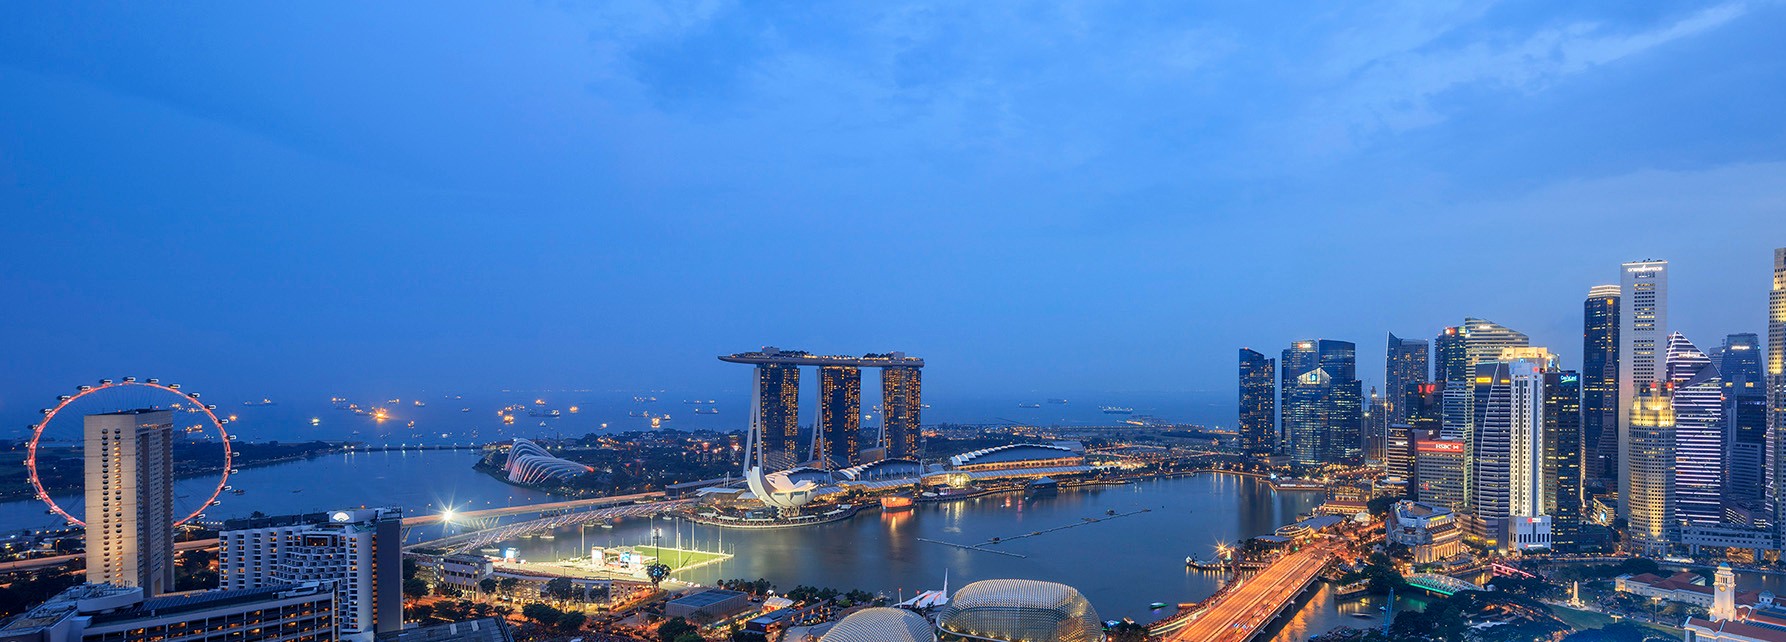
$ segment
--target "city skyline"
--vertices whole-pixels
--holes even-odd
[[[1587,287],[1616,281],[1617,263],[1656,256],[1672,261],[1677,328],[1697,338],[1763,330],[1756,266],[1786,230],[1778,213],[1783,137],[1766,106],[1780,104],[1779,5],[1661,9],[1338,8],[1308,16],[1233,8],[1005,12],[992,8],[834,8],[808,15],[726,5],[685,12],[536,6],[484,17],[358,6],[325,25],[291,7],[134,11],[110,21],[67,8],[28,6],[0,34],[5,123],[0,174],[1,296],[33,305],[0,327],[8,360],[32,366],[0,377],[0,403],[27,411],[64,382],[151,371],[237,396],[565,387],[742,390],[709,356],[739,346],[774,344],[829,351],[857,345],[929,355],[932,395],[1226,390],[1234,345],[1272,353],[1288,338],[1322,336],[1358,344],[1361,380],[1381,384],[1384,333],[1423,340],[1462,315],[1496,319],[1578,364],[1572,310]],[[447,74],[457,37],[515,43],[504,57]],[[152,269],[120,271],[88,249],[132,242],[161,249]],[[1519,234],[1529,262],[1479,242],[1485,224]],[[1309,275],[1341,265],[1356,276],[1351,288]],[[373,26],[411,23],[444,37],[425,40]],[[1420,292],[1392,307],[1363,304],[1390,292]],[[1236,321],[1207,314],[1218,302],[1244,312]],[[788,37],[750,48],[765,28]]]

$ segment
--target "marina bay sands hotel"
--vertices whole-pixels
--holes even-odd
[[[768,452],[790,465],[801,460],[798,416],[800,369],[804,366],[818,367],[821,389],[818,420],[811,449],[811,458],[837,468],[884,458],[917,458],[921,402],[920,371],[925,361],[899,352],[863,355],[859,357],[815,355],[804,351],[781,350],[773,346],[756,351],[717,357],[724,362],[754,364],[764,443]],[[860,444],[862,368],[881,368],[882,408],[882,427],[875,444]]]

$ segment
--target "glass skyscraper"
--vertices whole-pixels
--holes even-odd
[[[1619,423],[1619,308],[1620,290],[1618,285],[1600,285],[1592,287],[1584,303],[1583,358],[1581,374],[1582,404],[1582,433],[1586,462],[1584,474],[1590,485],[1597,487],[1611,485],[1618,475],[1620,454]]]
[[[1363,456],[1362,429],[1363,403],[1362,384],[1356,377],[1356,349],[1354,343],[1329,340],[1298,341],[1281,353],[1280,374],[1282,433],[1289,441],[1288,451],[1294,461],[1305,464],[1361,462]]]
[[[1251,457],[1268,457],[1276,452],[1276,388],[1275,361],[1254,350],[1241,347],[1239,354],[1239,437],[1243,453]]]
[[[1715,350],[1712,359],[1722,379],[1722,412],[1724,448],[1724,496],[1729,503],[1741,505],[1750,509],[1761,509],[1766,479],[1766,398],[1759,337],[1752,332],[1728,335],[1722,346]]]
[[[1664,367],[1666,379],[1674,389],[1672,400],[1675,413],[1675,519],[1680,523],[1695,525],[1716,525],[1722,521],[1723,462],[1722,381],[1710,358],[1678,331],[1668,337]]]
[[[1390,332],[1388,336],[1385,377],[1385,388],[1382,395],[1388,406],[1389,412],[1388,421],[1393,424],[1407,423],[1408,414],[1402,403],[1410,386],[1428,382],[1429,346],[1427,341],[1402,339]]]
[[[1544,477],[1547,481],[1545,512],[1552,516],[1553,549],[1566,553],[1578,551],[1580,544],[1580,533],[1584,502],[1583,475],[1584,458],[1582,432],[1581,377],[1575,371],[1559,370],[1546,373],[1544,377]]]

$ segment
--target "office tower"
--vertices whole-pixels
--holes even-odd
[[[1766,449],[1768,478],[1768,492],[1774,503],[1774,525],[1786,535],[1786,518],[1781,517],[1786,509],[1786,471],[1786,430],[1786,248],[1777,248],[1774,253],[1773,277],[1769,300],[1767,329],[1768,340],[1764,374],[1767,400],[1767,436],[1769,443]]]
[[[1444,382],[1430,382],[1411,386],[1405,394],[1402,404],[1407,414],[1407,424],[1412,428],[1436,433],[1443,427],[1443,394],[1445,387]]]
[[[1467,379],[1470,374],[1463,343],[1463,328],[1454,326],[1444,328],[1436,337],[1433,346],[1433,370],[1432,381],[1461,381]]]
[[[1407,424],[1391,424],[1388,428],[1385,452],[1385,471],[1389,478],[1402,480],[1407,483],[1411,495],[1417,484],[1415,461],[1416,429]]]
[[[1584,466],[1585,456],[1582,437],[1581,376],[1574,371],[1558,370],[1544,374],[1543,445],[1545,464],[1543,477],[1547,482],[1544,511],[1552,520],[1553,548],[1561,552],[1573,552],[1579,549],[1584,500]]]
[[[336,511],[316,514],[230,520],[219,534],[219,589],[238,590],[326,581],[335,585],[338,593],[336,612],[341,638],[369,642],[377,635],[402,630],[402,511],[393,507]]]
[[[1599,285],[1591,288],[1584,304],[1583,364],[1581,374],[1582,398],[1582,429],[1587,465],[1584,475],[1597,487],[1606,486],[1617,477],[1619,456],[1618,418],[1619,414],[1619,314],[1620,292],[1618,285]]]
[[[1241,347],[1239,354],[1239,436],[1242,452],[1249,457],[1262,458],[1271,456],[1276,450],[1276,436],[1275,361],[1254,350]]]
[[[1442,401],[1442,424],[1445,436],[1462,439],[1467,452],[1476,453],[1475,422],[1479,415],[1474,406],[1476,396],[1471,382],[1479,365],[1497,361],[1505,349],[1529,347],[1529,338],[1524,334],[1488,320],[1467,317],[1462,325],[1447,329],[1439,336],[1445,352],[1443,356],[1447,384]],[[1479,478],[1472,468],[1477,460],[1472,457],[1465,460],[1466,512],[1472,509],[1468,504],[1476,497],[1468,489]]]
[[[1408,414],[1402,403],[1409,387],[1427,382],[1429,354],[1428,341],[1401,339],[1390,332],[1388,339],[1384,397],[1389,406],[1389,424],[1408,423]]]
[[[1671,400],[1675,416],[1675,519],[1677,523],[1699,526],[1716,525],[1722,521],[1723,460],[1722,381],[1710,358],[1679,332],[1669,334],[1664,362],[1664,378],[1674,388]]]
[[[823,451],[813,453],[813,459],[823,462],[829,470],[858,464],[861,409],[861,371],[857,366],[820,366],[821,390],[820,417],[815,433],[822,442]]]
[[[1362,440],[1365,445],[1365,461],[1382,463],[1386,460],[1386,451],[1390,421],[1391,405],[1386,397],[1380,395],[1374,387],[1369,391],[1362,420],[1363,430]]]
[[[798,365],[783,363],[761,363],[756,366],[764,448],[770,456],[772,469],[791,466],[798,461],[799,432],[798,415],[800,369]]]
[[[882,377],[883,435],[889,458],[919,458],[920,416],[922,406],[921,395],[920,369],[916,367],[900,366],[883,367]]]
[[[1530,343],[1527,335],[1491,321],[1475,318],[1466,318],[1464,324],[1460,327],[1465,363],[1466,373],[1472,372],[1477,365],[1498,360],[1505,349],[1529,347]]]
[[[1289,440],[1289,453],[1295,462],[1305,464],[1334,463],[1356,463],[1362,459],[1362,383],[1356,379],[1355,345],[1349,342],[1327,340],[1298,341],[1282,352],[1280,372],[1282,432]]]
[[[1762,377],[1761,346],[1757,335],[1752,332],[1728,335],[1723,345],[1714,352],[1713,361],[1722,379],[1722,414],[1725,451],[1724,495],[1728,504],[1743,506],[1752,510],[1761,508],[1767,476],[1765,472],[1766,420],[1766,386]]]
[[[1637,390],[1624,414],[1631,428],[1624,433],[1630,444],[1625,463],[1631,477],[1625,482],[1631,491],[1621,498],[1620,505],[1629,513],[1627,535],[1630,550],[1648,555],[1658,555],[1666,552],[1674,513],[1674,435],[1675,417],[1669,384],[1655,381]]]
[[[337,640],[335,588],[327,583],[306,583],[227,592],[217,591],[193,592],[147,599],[140,588],[105,584],[82,584],[67,589],[0,627],[0,641],[13,642],[332,642]]]
[[[1442,506],[1454,511],[1463,506],[1465,489],[1464,476],[1466,454],[1463,443],[1459,440],[1415,435],[1417,485],[1415,495],[1419,501]]]
[[[1470,524],[1473,534],[1504,549],[1548,548],[1551,543],[1550,515],[1545,510],[1555,480],[1547,477],[1546,391],[1546,373],[1556,370],[1555,358],[1542,349],[1516,349],[1509,349],[1501,360],[1477,364],[1473,383],[1475,417],[1475,441],[1469,445],[1472,457],[1469,505],[1474,509]]]
[[[84,432],[87,582],[141,588],[144,596],[152,597],[174,591],[173,501],[172,440],[172,410],[131,410],[85,416]]]
[[[1650,260],[1623,264],[1619,318],[1619,435],[1619,513],[1621,517],[1630,517],[1630,502],[1623,500],[1631,496],[1632,468],[1628,459],[1633,447],[1632,434],[1635,429],[1630,422],[1630,414],[1638,405],[1629,401],[1634,399],[1637,391],[1646,389],[1661,380],[1663,352],[1665,348],[1667,321],[1667,262]]]

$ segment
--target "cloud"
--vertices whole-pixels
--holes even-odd
[[[1430,22],[1438,30],[1423,38],[1397,32],[1393,40],[1414,46],[1338,68],[1337,88],[1317,98],[1307,120],[1311,129],[1324,130],[1323,144],[1352,146],[1378,135],[1432,126],[1445,121],[1449,114],[1435,104],[1449,92],[1473,89],[1496,91],[1537,92],[1573,76],[1635,56],[1667,44],[1705,34],[1742,16],[1748,8],[1739,2],[1712,7],[1645,31],[1622,32],[1598,22],[1571,22],[1506,39],[1472,38],[1452,47],[1435,44],[1453,39],[1475,23]]]

